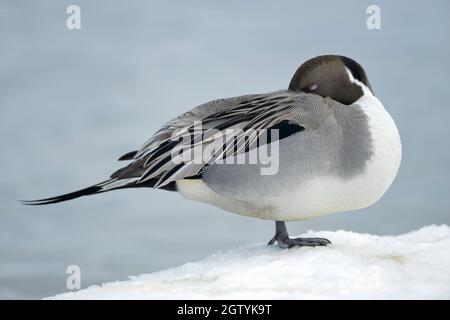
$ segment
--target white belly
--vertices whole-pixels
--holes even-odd
[[[336,212],[355,210],[369,206],[381,198],[392,183],[399,169],[401,158],[401,144],[399,134],[394,122],[381,103],[377,98],[371,95],[365,95],[355,103],[362,107],[369,118],[369,123],[374,146],[374,154],[368,163],[364,173],[356,176],[350,180],[341,179],[336,177],[321,177],[303,184],[299,188],[280,197],[256,203],[251,203],[223,197],[209,188],[200,180],[184,180],[176,182],[179,192],[185,197],[192,200],[208,203],[238,214],[266,219],[287,221],[292,220],[301,220]]]

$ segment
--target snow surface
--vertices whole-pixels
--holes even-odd
[[[310,232],[302,236],[315,237],[325,237],[333,241],[333,246],[312,248],[304,247],[285,250],[263,244],[252,245],[224,252],[220,252],[198,262],[188,263],[178,267],[149,274],[132,277],[127,281],[109,283],[74,292],[57,295],[51,299],[429,299],[433,298],[450,299],[450,226],[426,226],[417,231],[397,236],[379,236],[342,231],[332,232]]]

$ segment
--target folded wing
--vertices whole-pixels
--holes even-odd
[[[218,159],[237,155],[248,150],[251,146],[255,144],[261,133],[270,128],[283,129],[282,135],[286,133],[293,134],[303,129],[300,123],[291,123],[292,113],[297,111],[298,102],[293,98],[299,95],[288,91],[281,91],[268,94],[252,95],[214,101],[196,108],[169,122],[145,143],[142,149],[133,154],[133,161],[130,165],[115,172],[110,178],[118,180],[126,180],[138,184],[153,181],[152,187],[159,188],[180,179],[198,177],[204,167]],[[205,147],[219,141],[220,145],[213,148],[215,152],[208,158],[201,161],[194,159],[186,162],[174,161],[174,154],[192,153],[195,147]],[[234,144],[230,144],[226,135],[228,129],[238,129],[232,137],[238,141]],[[202,128],[198,131],[199,124]]]

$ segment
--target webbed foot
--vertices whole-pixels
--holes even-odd
[[[276,221],[276,233],[274,237],[268,242],[268,245],[273,245],[276,241],[280,248],[290,248],[296,246],[308,246],[312,247],[319,246],[326,246],[332,243],[328,239],[322,238],[289,238],[289,236],[284,222],[280,221]]]

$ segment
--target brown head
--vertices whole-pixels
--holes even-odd
[[[373,94],[373,92],[365,72],[361,65],[349,58],[343,56],[333,55],[323,55],[311,59],[302,64],[297,70],[293,76],[289,85],[289,90],[296,91],[301,91],[314,93],[324,97],[329,97],[344,104],[352,104],[368,91]]]

